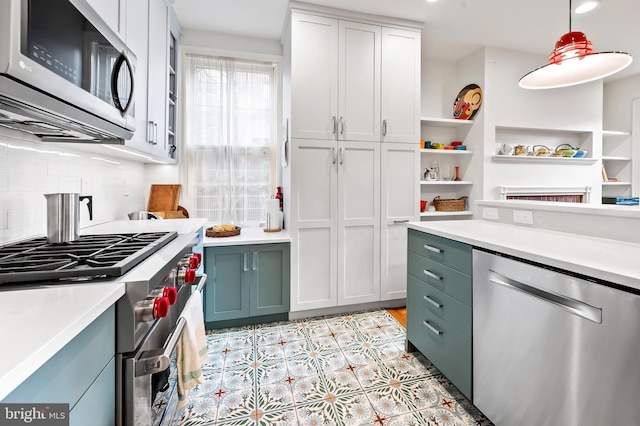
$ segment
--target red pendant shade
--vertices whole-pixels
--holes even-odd
[[[575,31],[564,34],[556,43],[555,48],[549,58],[549,64],[561,64],[563,60],[569,59],[577,57],[582,58],[587,55],[593,53],[593,46],[591,41],[589,41],[584,33]]]

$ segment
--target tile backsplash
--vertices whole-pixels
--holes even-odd
[[[43,194],[62,192],[77,192],[82,195],[93,195],[93,221],[89,220],[88,210],[82,202],[80,217],[80,228],[117,219],[125,219],[128,212],[145,209],[145,197],[148,192],[148,186],[145,180],[145,164],[89,153],[79,149],[74,149],[75,143],[44,143],[30,135],[0,127],[0,243],[46,233],[46,201]]]

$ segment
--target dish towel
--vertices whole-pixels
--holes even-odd
[[[183,310],[181,315],[185,320],[185,326],[177,345],[177,362],[178,378],[177,382],[178,394],[178,407],[184,407],[188,401],[188,390],[203,382],[202,364],[207,360],[207,346],[205,334],[202,301],[202,297],[200,292],[194,292],[188,300]]]

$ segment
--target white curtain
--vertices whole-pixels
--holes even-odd
[[[258,226],[264,219],[267,199],[275,193],[278,87],[277,64],[201,55],[186,55],[185,66],[186,82],[184,126],[184,141],[186,152],[187,181],[190,206],[195,207],[191,217],[205,217],[213,223],[230,223],[240,226]]]

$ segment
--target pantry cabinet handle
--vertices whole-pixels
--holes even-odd
[[[436,280],[442,280],[442,277],[433,273],[430,271],[425,269],[424,271],[423,269],[423,273],[428,276]]]
[[[257,270],[258,256],[258,252],[253,252],[252,257],[252,269],[253,271]]]
[[[440,303],[430,298],[429,296],[425,295],[423,297],[425,301],[426,301],[431,304],[437,308],[442,308],[443,305]]]
[[[243,253],[243,272],[249,271],[248,270],[248,253]]]
[[[442,249],[429,245],[425,244],[424,247],[425,249],[435,253],[442,253]]]
[[[387,132],[387,121],[385,118],[382,123],[382,132],[383,136],[386,136]]]
[[[344,130],[345,126],[344,117],[340,117],[340,134],[344,134]]]
[[[342,165],[344,161],[344,149],[342,146],[340,149],[340,162],[339,160],[340,165]]]
[[[425,326],[435,334],[438,335],[442,335],[443,333],[442,331],[437,329],[428,322],[429,321],[424,320],[423,323],[424,327]]]
[[[337,117],[335,116],[332,117],[333,125],[333,134],[336,135],[337,133]]]
[[[337,160],[337,152],[335,147],[332,147],[332,164],[336,164]]]
[[[393,223],[396,224],[408,223],[410,221],[407,219],[403,220],[394,220]]]

